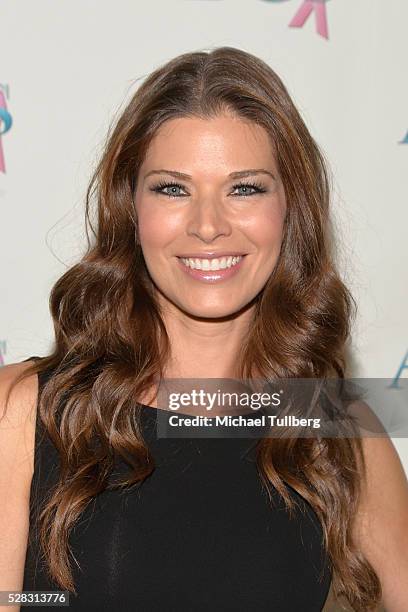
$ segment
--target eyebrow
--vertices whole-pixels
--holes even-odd
[[[276,176],[271,172],[265,169],[248,169],[246,170],[231,172],[228,176],[233,179],[245,178],[245,177],[262,174],[266,174],[270,176],[276,181]],[[167,174],[172,176],[176,178],[187,180],[192,180],[192,177],[188,174],[172,170],[160,169],[158,170],[153,170],[147,173],[144,178],[146,179],[149,176],[155,174]]]

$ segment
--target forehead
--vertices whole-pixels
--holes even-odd
[[[253,122],[230,115],[221,115],[214,118],[206,119],[195,117],[175,118],[167,121],[158,129],[149,146],[143,165],[145,167],[158,164],[163,168],[165,163],[171,162],[172,167],[188,163],[190,168],[204,165],[208,168],[218,168],[222,170],[225,166],[230,170],[237,170],[258,165],[268,165],[275,168],[275,158],[273,142],[265,128]]]

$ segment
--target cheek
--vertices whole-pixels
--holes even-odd
[[[138,218],[139,236],[142,246],[147,249],[163,248],[170,242],[171,242],[180,230],[179,225],[173,215],[166,214],[166,212],[151,205],[147,211],[147,207],[142,207],[138,212]]]
[[[261,251],[275,252],[280,249],[283,236],[284,218],[284,212],[279,208],[268,208],[260,214],[246,219],[244,230],[246,234],[253,244]]]

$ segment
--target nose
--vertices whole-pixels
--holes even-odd
[[[186,231],[189,236],[194,236],[206,243],[210,243],[220,236],[230,236],[232,229],[231,225],[228,220],[220,202],[214,197],[201,198],[193,204],[191,215],[187,223]]]

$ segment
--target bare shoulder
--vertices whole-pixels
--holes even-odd
[[[20,375],[32,362],[22,362],[8,365],[0,368],[0,590],[21,590],[23,582],[25,559],[29,527],[29,502],[34,463],[35,423],[38,388],[38,374],[32,374],[17,382]],[[8,610],[18,610],[20,607],[12,607]]]
[[[33,469],[33,458],[38,388],[38,378],[37,374],[30,375],[13,385],[20,374],[24,372],[33,362],[30,361],[10,364],[0,368],[0,459],[2,472],[7,464],[18,470],[29,471]]]
[[[405,587],[408,583],[408,481],[402,462],[392,441],[382,429],[381,423],[366,403],[364,408],[370,421],[370,427],[362,431],[362,444],[366,473],[363,481],[359,509],[354,520],[354,537],[358,546],[377,572],[383,589],[383,602],[388,612],[398,612],[408,610],[408,591]]]
[[[14,388],[11,395],[9,404],[14,406],[10,414],[11,418],[18,413],[22,417],[22,412],[27,412],[35,407],[37,399],[38,387],[38,377],[36,373],[28,376],[18,383]],[[18,376],[26,370],[32,365],[33,361],[25,361],[6,365],[0,368],[0,423],[5,411],[5,404],[6,394]],[[27,400],[29,403],[29,408],[27,408]]]

